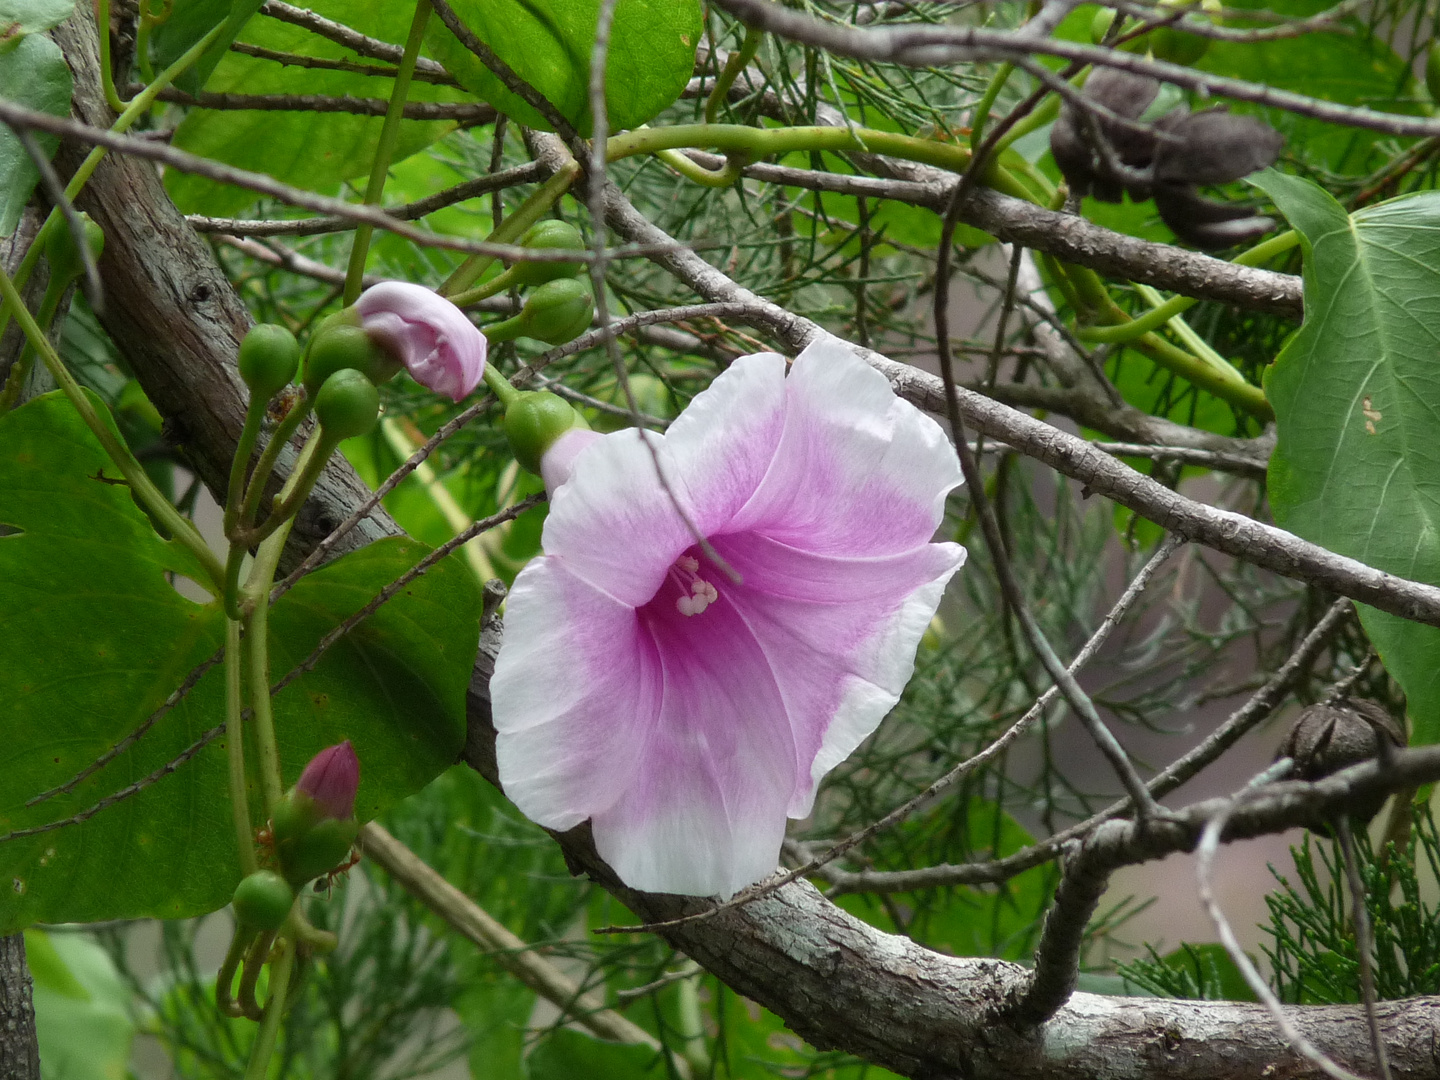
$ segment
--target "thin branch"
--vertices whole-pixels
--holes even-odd
[[[288,185],[264,174],[230,166],[160,143],[120,134],[28,108],[0,99],[0,122],[36,129],[161,163],[172,168],[253,190],[284,202],[328,214],[334,214],[400,235],[419,245],[493,256],[510,261],[590,261],[589,253],[544,250],[470,240],[420,230],[395,219],[375,206],[347,202]],[[608,258],[619,259],[654,254],[647,250],[624,248],[611,251]]]
[[[297,54],[234,41],[230,46],[231,51],[261,59],[269,60],[282,65],[318,70],[332,70],[377,77],[393,78],[397,72],[396,67],[364,64],[356,62]],[[459,88],[461,84],[451,76],[439,64],[422,57],[417,60],[417,68],[412,78],[416,81]]]
[[[666,1053],[660,1042],[642,1028],[604,1005],[603,999],[583,988],[444,878],[379,824],[371,821],[361,829],[361,843],[364,853],[380,865],[405,889],[454,930],[480,948],[521,983],[561,1009],[561,1013],[602,1040],[643,1045],[658,1053]],[[688,1062],[674,1055],[669,1060],[681,1078],[689,1076]]]
[[[1101,719],[1091,699],[1066,670],[1028,608],[1010,562],[993,509],[987,495],[979,465],[966,438],[954,379],[948,320],[950,264],[953,238],[966,181],[973,177],[973,168],[985,160],[986,155],[977,152],[961,185],[955,188],[944,219],[938,251],[933,312],[944,391],[945,409],[967,489],[967,495],[978,518],[1007,607],[1016,618],[1031,649],[1054,680],[1131,797],[1140,816],[1148,818],[1162,813],[1121,745]],[[998,125],[991,138],[999,136]]]
[[[715,0],[716,5],[746,23],[840,56],[921,67],[980,61],[1025,62],[1031,54],[1054,56],[1074,62],[1117,68],[1167,82],[1205,96],[1223,96],[1338,124],[1400,136],[1427,136],[1440,134],[1440,121],[1341,105],[1237,79],[1215,76],[1176,64],[1148,59],[1137,54],[1053,38],[1036,38],[1024,32],[956,24],[888,26],[869,30],[820,20],[768,0]]]
[[[71,792],[81,783],[137,742],[161,719],[182,700],[204,675],[223,659],[224,651],[223,646],[208,658],[192,668],[178,687],[144,720],[133,730],[66,782],[58,786],[40,793],[27,800],[25,806],[32,807],[53,797]]]
[[[1245,796],[1257,789],[1255,780],[1245,789],[1223,802],[1206,826],[1198,846],[1196,870],[1199,897],[1227,952],[1256,996],[1267,1008],[1289,1044],[1306,1059],[1336,1080],[1362,1080],[1364,1079],[1338,1065],[1309,1041],[1289,1020],[1279,1000],[1241,947],[1214,896],[1211,881],[1211,867],[1228,819],[1243,805]],[[1261,781],[1278,767],[1293,768],[1293,762],[1283,759],[1256,780]]]
[[[411,582],[468,541],[498,525],[513,519],[545,500],[544,493],[529,496],[513,506],[478,521],[426,555],[414,566],[389,583],[367,604],[326,633],[308,656],[270,688],[271,696],[277,694],[300,676],[312,670],[327,650]]]
[[[441,209],[512,186],[531,183],[539,179],[542,171],[538,164],[531,162],[511,169],[474,178],[408,204],[383,208],[384,213],[397,220],[415,220]],[[336,215],[303,219],[263,220],[206,217],[201,215],[188,215],[186,219],[197,231],[204,233],[223,233],[235,237],[306,236],[347,230],[355,227],[354,220]]]
[[[574,127],[543,94],[523,78],[467,27],[445,0],[431,0],[434,11],[459,42],[474,55],[511,91],[537,111],[555,131],[577,148],[581,139]]]
[[[272,603],[292,587],[302,577],[320,565],[331,551],[346,535],[379,506],[385,497],[428,458],[439,446],[468,423],[493,406],[493,398],[487,394],[443,425],[402,463],[312,550],[298,566],[272,589],[271,596]]]
[[[1152,795],[1158,799],[1181,786],[1218,758],[1277,707],[1298,679],[1306,672],[1340,625],[1354,613],[1349,600],[1336,601],[1280,668],[1247,701],[1197,746],[1147,782]],[[999,883],[1056,857],[1066,843],[1088,834],[1100,824],[1123,813],[1131,806],[1127,797],[1046,840],[999,860],[957,865],[945,864],[908,871],[886,872],[869,871],[845,872],[831,868],[824,876],[832,883],[831,896],[851,892],[897,892],[959,884]]]
[[[60,828],[82,823],[95,815],[151,786],[168,775],[176,771],[194,757],[226,729],[223,723],[205,732],[197,741],[175,758],[160,767],[145,777],[110,794],[91,806],[67,818],[37,826],[19,829],[0,835],[0,844],[26,837],[43,834]]]
[[[320,16],[310,10],[294,6],[279,0],[269,0],[259,8],[261,14],[301,27],[351,50],[357,54],[398,64],[403,54],[403,47],[367,36],[346,25]],[[422,56],[417,62],[416,72],[453,82],[454,78],[440,63]]]
[[[220,111],[271,111],[351,114],[365,116],[384,116],[388,107],[388,99],[316,94],[252,94],[204,92],[193,94],[172,87],[160,91],[158,100],[194,107]],[[403,118],[413,120],[454,120],[465,126],[479,126],[493,123],[498,115],[493,106],[481,103],[407,101],[404,107]],[[133,93],[139,86],[130,88]]]

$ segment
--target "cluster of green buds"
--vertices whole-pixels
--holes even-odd
[[[298,892],[315,879],[329,876],[348,868],[359,828],[354,816],[354,803],[359,781],[359,762],[349,740],[321,751],[307,765],[296,784],[278,801],[261,845],[270,864],[242,878],[231,900],[237,928],[217,981],[217,1003],[224,1014],[259,1020],[264,1010],[256,1001],[257,975],[266,962],[278,936],[291,920]],[[232,996],[234,978],[243,963],[239,993]]]
[[[526,261],[519,261],[483,287],[483,294],[492,295],[511,287],[523,287],[526,293],[521,311],[511,318],[485,327],[486,337],[493,342],[528,337],[553,346],[571,341],[589,328],[595,312],[589,288],[578,278],[583,268],[581,263],[573,261]],[[572,224],[548,218],[531,227],[521,239],[521,246],[537,250],[569,251],[584,249],[583,237]]]

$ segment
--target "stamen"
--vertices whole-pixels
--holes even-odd
[[[675,562],[669,570],[669,575],[683,591],[688,587],[690,595],[682,595],[676,599],[677,610],[687,617],[700,614],[711,604],[718,600],[718,591],[714,585],[698,576],[700,565],[698,560],[692,556],[682,555]]]

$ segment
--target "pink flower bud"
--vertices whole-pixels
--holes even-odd
[[[346,741],[321,751],[307,764],[296,785],[296,790],[312,799],[323,817],[346,820],[353,816],[355,797],[359,782],[360,764],[350,741]]]
[[[487,339],[459,308],[430,289],[406,282],[386,281],[371,287],[361,295],[354,306],[372,340],[402,363],[416,381],[434,391],[460,401],[477,386],[483,375],[487,352]]]

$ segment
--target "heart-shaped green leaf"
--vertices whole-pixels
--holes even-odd
[[[224,617],[216,604],[198,605],[174,590],[166,575],[196,575],[189,553],[156,535],[95,440],[62,395],[52,393],[0,418],[0,663],[0,834],[68,818],[153,773],[223,721],[222,671],[216,667],[144,737],[69,793],[26,808],[28,798],[64,782],[138,726],[223,639]],[[284,778],[290,784],[317,750],[349,737],[362,763],[356,813],[363,821],[417,790],[456,759],[463,740],[464,702],[478,639],[480,596],[472,575],[458,560],[444,560],[405,588],[326,652],[315,669],[273,699]],[[173,773],[79,824],[0,843],[0,934],[39,921],[84,921],[138,916],[185,917],[226,904],[239,877],[222,736]],[[359,609],[428,550],[417,542],[399,537],[370,545],[304,578],[272,609],[270,644],[272,682],[310,654],[322,635]]]
[[[21,39],[12,49],[0,56],[0,98],[58,116],[68,116],[72,91],[71,74],[57,45],[44,35],[32,34]],[[0,125],[0,235],[10,236],[13,232],[40,176],[34,164],[12,129]],[[37,133],[36,140],[47,155],[54,155],[59,137]]]
[[[589,136],[591,124],[588,96],[590,62],[599,10],[598,0],[457,0],[451,5],[464,24],[520,76],[558,108],[559,113],[583,134]],[[678,98],[692,73],[703,22],[699,0],[619,0],[615,10],[606,69],[606,98],[610,131],[642,126]],[[534,108],[509,89],[437,19],[431,21],[427,37],[427,49],[468,88],[523,125],[550,130],[550,124]]]
[[[1256,179],[1303,239],[1305,322],[1278,357],[1265,382],[1277,416],[1278,440],[1269,471],[1270,496],[1277,522],[1305,538],[1393,574],[1440,586],[1440,287],[1440,193],[1427,192],[1370,207],[1351,215],[1313,182],[1270,171]],[[1387,669],[1405,689],[1415,744],[1440,740],[1440,630],[1361,606],[1361,618]]]
[[[18,41],[29,35],[37,34],[58,25],[70,16],[74,8],[74,0],[0,0],[0,53],[4,53]]]
[[[368,174],[377,148],[383,117],[325,112],[192,109],[175,132],[175,146],[239,167],[257,171],[310,190],[333,193],[343,181]],[[246,23],[237,40],[274,51],[360,65],[383,74],[368,75],[351,71],[302,68],[236,52],[226,52],[205,84],[206,91],[248,94],[298,94],[387,99],[391,95],[393,65],[367,58],[297,26],[261,16]],[[383,41],[404,41],[414,5],[387,3],[382,0],[316,0],[305,7]],[[256,200],[255,193],[195,175],[171,171],[166,178],[167,189],[182,211],[224,216],[240,212]],[[398,162],[454,130],[454,121],[403,121],[393,160]],[[195,0],[189,5],[180,5],[165,27],[193,10],[194,28],[161,40],[169,56],[192,35],[197,38],[214,23],[202,19],[204,5],[214,0]],[[408,100],[415,102],[464,101],[469,95],[456,88],[418,80],[410,85]]]

